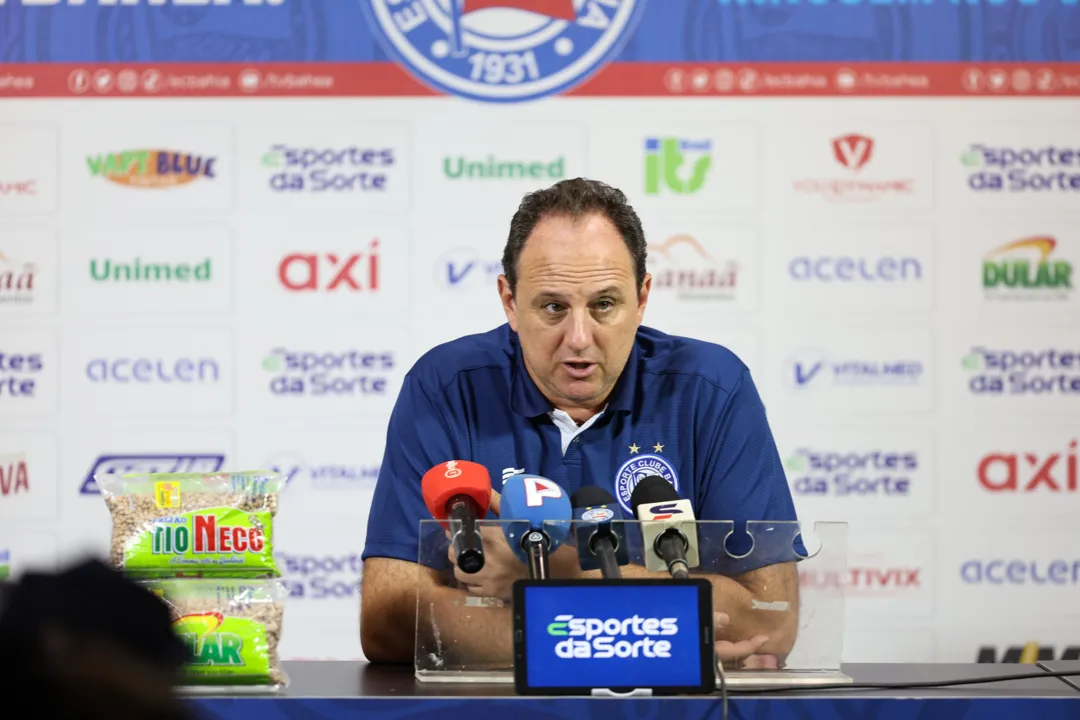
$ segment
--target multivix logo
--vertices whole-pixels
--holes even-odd
[[[565,659],[606,659],[614,657],[625,658],[671,658],[671,642],[665,639],[655,640],[654,637],[672,637],[679,633],[678,618],[643,618],[637,615],[624,619],[577,618],[572,615],[557,615],[546,630],[550,636],[567,638],[558,642],[555,647],[556,656]]]

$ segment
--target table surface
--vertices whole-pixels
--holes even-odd
[[[1053,672],[1080,672],[1080,661],[1050,661],[1037,663],[1046,670]],[[1080,674],[1077,676],[1061,678],[1059,679],[1080,691]]]
[[[420,683],[415,679],[412,666],[379,665],[360,662],[293,661],[281,663],[290,680],[289,687],[277,696],[287,698],[495,698],[516,697],[512,684],[482,684]],[[755,694],[746,697],[823,697],[980,698],[1080,697],[1080,684],[1075,677],[1072,685],[1061,678],[1041,677],[1024,680],[1005,680],[992,683],[929,689],[845,690],[815,690],[803,689],[779,693]],[[1013,664],[845,664],[841,669],[858,683],[892,683],[937,681],[1034,673],[1042,671],[1080,670],[1080,663],[1046,663],[1054,668]]]

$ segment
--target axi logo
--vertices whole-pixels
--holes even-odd
[[[217,176],[217,158],[164,150],[128,150],[126,151],[89,156],[87,162],[91,176],[96,178],[100,177],[115,184],[138,188],[165,188],[188,184],[198,180],[214,180]]]
[[[960,577],[965,584],[982,585],[1080,585],[1080,560],[1055,559],[1047,561],[996,558],[991,560],[970,560],[963,563],[960,569]]]
[[[962,367],[971,374],[967,384],[971,393],[979,395],[1046,395],[1055,394],[1072,395],[1080,392],[1080,353],[1070,350],[1047,349],[1039,351],[1021,351],[989,349],[975,346],[962,360]]]
[[[25,453],[16,453],[0,457],[0,498],[30,492],[29,477],[29,472]]]
[[[331,599],[354,598],[358,597],[360,584],[362,580],[362,562],[359,554],[337,555],[295,555],[284,553],[276,553],[276,559],[283,572],[282,582],[288,590],[291,598],[316,600]]]
[[[463,156],[443,158],[443,175],[450,180],[466,179],[471,180],[535,180],[556,181],[566,177],[565,158],[561,155],[552,160],[500,160],[491,154],[482,160],[470,160]]]
[[[1035,492],[1043,490],[1050,492],[1078,492],[1077,439],[1068,443],[1066,452],[1050,453],[1044,457],[1034,453],[989,453],[979,460],[976,471],[978,480],[983,488],[991,492]]]
[[[352,146],[344,148],[307,148],[276,144],[262,156],[262,166],[275,171],[269,178],[269,186],[273,191],[298,193],[351,192],[386,191],[389,179],[385,169],[395,165],[395,154],[392,148],[371,148]]]
[[[437,285],[445,289],[493,288],[498,277],[503,271],[501,259],[485,259],[476,251],[470,248],[457,248],[446,253],[435,262],[434,278]]]
[[[20,262],[8,257],[0,249],[0,307],[18,305],[30,305],[34,299],[34,280],[38,270],[34,263],[27,261]]]
[[[153,384],[157,383],[172,384],[216,384],[220,378],[220,370],[218,361],[212,358],[200,357],[195,358],[181,357],[168,359],[139,357],[132,358],[121,357],[112,359],[104,358],[93,358],[86,364],[86,376],[92,383],[126,383]]]
[[[807,496],[860,497],[882,496],[889,497],[908,497],[910,493],[911,473],[920,469],[919,453],[915,451],[902,452],[879,450],[864,452],[841,452],[803,448],[799,448],[783,462],[794,494]]]
[[[828,385],[840,386],[913,385],[920,383],[925,372],[922,362],[912,359],[901,359],[888,361],[855,359],[832,360],[820,351],[811,349],[800,353],[788,363],[789,367],[788,382],[797,388]]]
[[[657,637],[672,637],[679,633],[678,618],[643,618],[637,615],[625,619],[611,618],[578,618],[566,614],[556,616],[546,629],[549,636],[568,638],[555,644],[555,653],[561,659],[599,659],[639,657],[652,658],[671,658],[671,640],[653,640]]]
[[[0,400],[11,397],[33,397],[37,391],[36,380],[36,375],[44,369],[43,356],[39,353],[11,353],[0,350]]]
[[[123,454],[99,456],[92,465],[80,488],[80,495],[99,495],[100,491],[95,478],[99,475],[137,473],[211,473],[220,471],[225,462],[224,454],[210,453],[182,454],[169,453],[167,454]]]
[[[263,361],[262,368],[273,375],[268,383],[270,391],[275,395],[350,396],[385,395],[387,390],[388,374],[397,366],[393,352],[370,352],[355,350],[339,352],[327,352],[295,351],[277,347]]]
[[[678,234],[661,244],[650,246],[650,263],[656,263],[651,269],[653,276],[654,291],[671,292],[681,299],[732,300],[736,295],[740,267],[738,261],[731,259],[714,259],[695,237],[685,234]]]
[[[290,291],[319,291],[334,292],[341,289],[372,292],[380,290],[379,275],[379,239],[372,239],[369,244],[366,252],[341,255],[335,253],[311,254],[296,253],[285,256],[278,265],[278,279],[282,286]]]
[[[1046,193],[1058,191],[1073,192],[1080,190],[1080,150],[1047,146],[1030,148],[996,147],[976,143],[960,156],[961,164],[968,169],[967,183],[970,189],[977,192],[1042,192]]]
[[[645,192],[649,195],[656,195],[666,191],[678,194],[694,194],[703,187],[712,163],[712,141],[707,139],[688,139],[668,137],[653,137],[645,139]]]
[[[873,202],[890,196],[914,194],[915,188],[915,178],[866,177],[863,172],[870,167],[876,146],[873,138],[855,133],[835,138],[830,143],[833,159],[846,171],[846,175],[795,179],[792,184],[794,190],[799,193],[820,196],[831,202]]]
[[[1057,246],[1057,240],[1048,236],[1033,236],[1005,244],[989,252],[983,262],[982,274],[983,288],[988,299],[1042,299],[1067,300],[1072,290],[1071,274],[1072,270],[1071,262],[1050,259]]]

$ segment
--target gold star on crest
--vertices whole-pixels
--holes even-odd
[[[661,444],[657,443],[657,444],[652,447],[654,447],[654,451],[658,453],[662,452],[664,446]]]
[[[635,444],[629,445],[629,449],[632,454],[635,454],[639,452],[640,448]]]

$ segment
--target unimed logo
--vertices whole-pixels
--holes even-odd
[[[577,618],[572,615],[557,615],[547,629],[549,636],[568,638],[557,643],[555,648],[556,656],[565,659],[596,659],[641,657],[650,658],[671,658],[671,642],[667,640],[654,640],[653,637],[668,637],[678,635],[678,618],[642,618],[637,615],[622,620],[615,618]]]
[[[995,493],[1028,493],[1032,492],[1051,493],[1067,492],[1074,493],[1078,491],[1078,476],[1077,439],[1072,439],[1063,452],[1040,454],[1031,452],[1015,453],[994,452],[980,458],[976,472],[978,481],[985,490]]]

